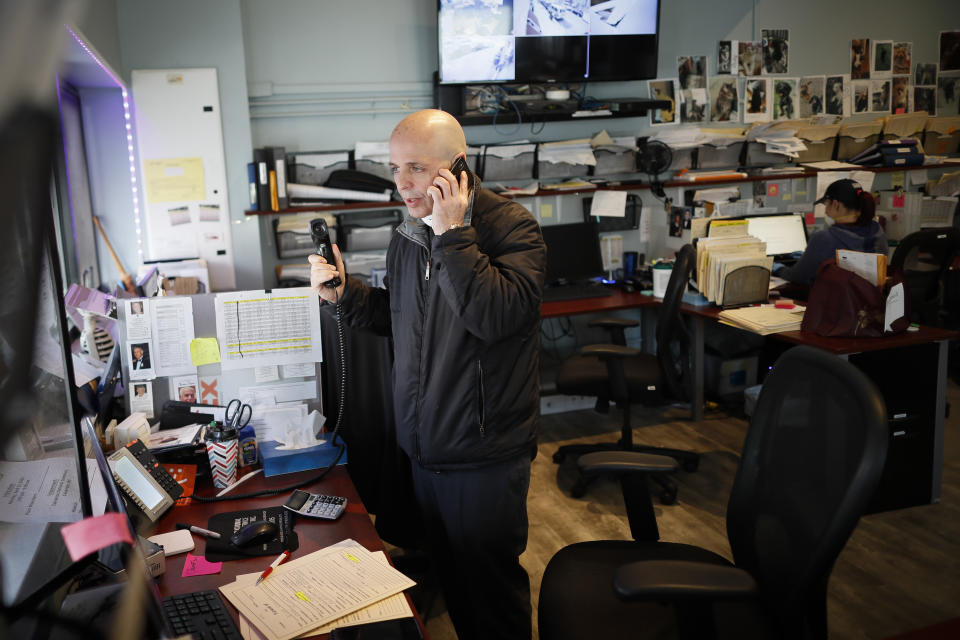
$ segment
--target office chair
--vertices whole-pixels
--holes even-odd
[[[569,395],[596,396],[598,412],[607,413],[611,399],[622,409],[621,439],[614,443],[564,445],[552,457],[557,464],[568,455],[580,455],[591,452],[625,450],[669,455],[682,463],[685,469],[692,472],[698,468],[699,456],[693,452],[634,444],[631,420],[631,403],[638,403],[649,406],[662,404],[666,397],[683,400],[688,398],[689,366],[689,334],[679,312],[680,302],[695,261],[696,252],[692,245],[685,245],[678,253],[658,315],[656,331],[657,347],[656,355],[626,347],[624,328],[638,324],[635,320],[620,318],[606,318],[592,321],[589,326],[599,326],[610,330],[613,344],[587,346],[563,362],[558,371],[556,383],[558,392]],[[676,498],[676,485],[662,473],[651,477],[661,488],[660,497],[662,504],[672,504]],[[597,476],[581,475],[572,490],[573,497],[582,497],[589,482]]]
[[[734,562],[697,546],[645,539],[583,542],[563,547],[548,563],[542,581],[538,610],[539,635],[542,640],[657,637],[704,638],[827,638],[827,585],[832,567],[877,487],[885,463],[888,435],[885,404],[879,390],[864,374],[846,360],[808,346],[797,346],[782,355],[766,379],[747,433],[727,508],[726,528]],[[592,453],[580,458],[580,466],[588,473],[598,468],[616,468],[626,476],[645,475],[649,469],[643,453]],[[642,490],[643,483],[624,484],[624,490]]]
[[[891,270],[899,270],[903,275],[909,298],[909,306],[912,321],[933,325],[938,325],[942,297],[941,290],[941,283],[954,258],[960,254],[960,230],[953,227],[924,228],[906,236],[897,246],[891,260]]]

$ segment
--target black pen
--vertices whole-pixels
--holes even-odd
[[[214,539],[221,539],[221,534],[207,529],[184,523],[176,523],[176,529],[181,530],[189,530],[193,533]]]

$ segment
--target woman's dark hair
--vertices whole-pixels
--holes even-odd
[[[864,190],[859,190],[856,196],[856,206],[852,207],[860,212],[855,224],[862,226],[868,225],[874,220],[876,207],[875,200],[872,194],[868,191]]]

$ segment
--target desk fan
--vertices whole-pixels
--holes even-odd
[[[659,175],[668,169],[672,162],[672,151],[668,145],[661,141],[648,138],[641,138],[638,142],[638,149],[636,157],[636,162],[638,170],[648,175],[652,193],[657,197],[663,199],[665,195],[662,181],[658,180]]]

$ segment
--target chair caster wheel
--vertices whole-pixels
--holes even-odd
[[[586,486],[583,482],[578,482],[574,484],[571,490],[572,497],[577,498],[582,498],[586,493]]]
[[[562,463],[565,458],[565,454],[562,452],[558,451],[553,454],[552,459],[554,463],[558,464]]]
[[[674,490],[662,490],[659,495],[659,500],[662,505],[671,505],[676,503],[677,497],[677,492]]]
[[[692,460],[685,460],[682,465],[684,470],[688,472],[692,473],[697,471],[699,466],[699,459],[694,459]]]

